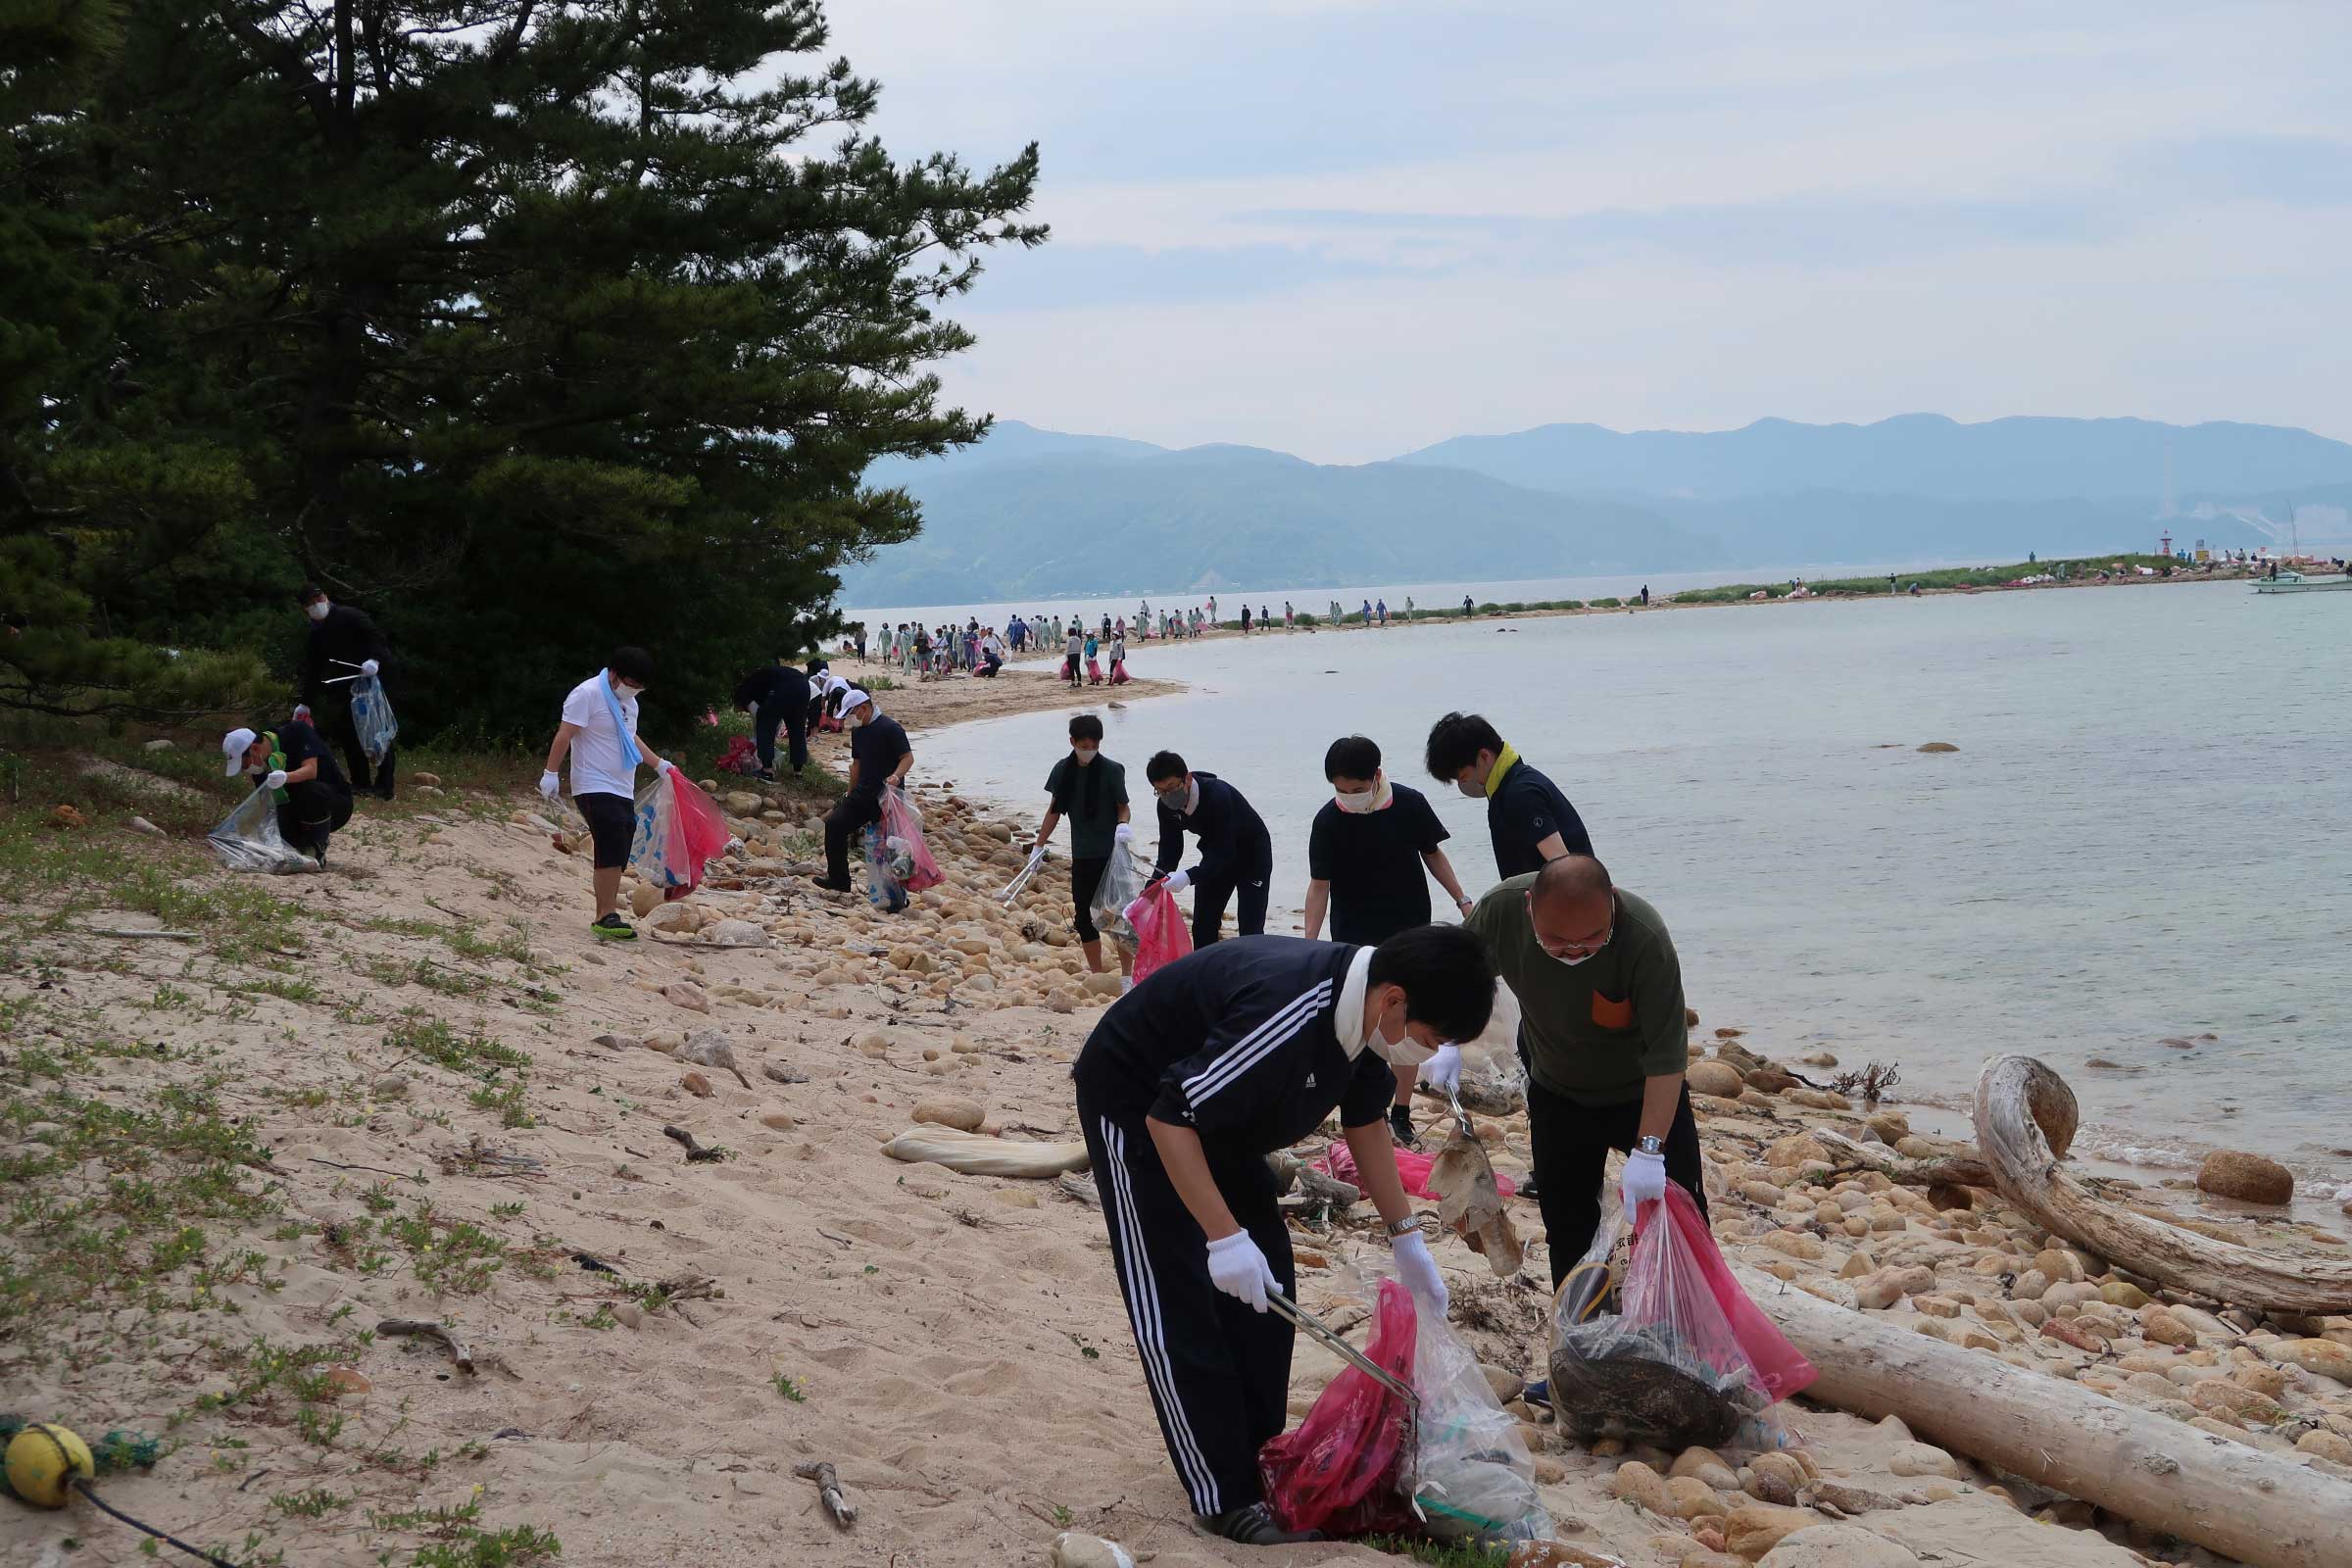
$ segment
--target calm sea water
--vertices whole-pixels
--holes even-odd
[[[2259,597],[2237,583],[1984,595],[1465,623],[1132,649],[1135,673],[1187,680],[1190,692],[1105,712],[1107,753],[1127,762],[1137,790],[1147,756],[1166,747],[1242,787],[1267,818],[1276,844],[1275,930],[1296,929],[1308,822],[1327,795],[1319,761],[1331,738],[1359,731],[1381,743],[1395,777],[1425,789],[1454,836],[1447,849],[1473,894],[1495,880],[1482,806],[1425,777],[1419,751],[1432,719],[1451,708],[1482,711],[1573,799],[1617,880],[1653,900],[1673,930],[1703,1025],[1747,1025],[1769,1051],[1900,1064],[1903,1096],[1965,1097],[1985,1057],[2009,1050],[2040,1054],[2069,1077],[2106,1152],[2174,1163],[2218,1143],[2269,1152],[2314,1179],[2352,1181],[2352,596]],[[922,772],[1028,812],[1041,808],[1044,775],[1067,745],[1061,711],[957,727],[917,742]],[[1928,741],[1956,743],[1957,755],[1920,755]],[[2213,1034],[2187,1051],[2158,1042]]]

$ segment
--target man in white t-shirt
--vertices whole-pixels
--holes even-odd
[[[641,762],[661,772],[671,766],[637,741],[638,698],[651,680],[654,659],[643,649],[625,646],[612,653],[606,667],[568,692],[538,789],[552,805],[561,794],[560,768],[569,754],[572,797],[589,826],[594,849],[593,873],[596,912],[590,934],[605,940],[635,940],[637,931],[619,912],[619,884],[634,840],[636,772]]]

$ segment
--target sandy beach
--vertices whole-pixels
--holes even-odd
[[[161,1465],[100,1484],[115,1506],[244,1561],[367,1564],[523,1526],[553,1534],[575,1564],[1042,1564],[1064,1530],[1106,1537],[1157,1567],[1392,1561],[1359,1544],[1247,1550],[1197,1536],[1152,1421],[1098,1210],[1071,1183],[970,1175],[888,1156],[887,1142],[934,1118],[1030,1147],[1076,1139],[1067,1068],[1107,997],[1083,977],[1057,858],[1009,911],[995,904],[1028,830],[925,785],[919,737],[914,780],[948,882],[897,918],[810,888],[807,802],[720,790],[743,845],[630,948],[586,937],[586,864],[555,846],[534,798],[462,790],[354,821],[325,876],[261,884],[210,868],[200,843],[148,837],[98,811],[78,831],[136,848],[193,914],[176,925],[44,882],[13,913],[6,1072],[17,1113],[0,1146],[41,1196],[11,1222],[19,1311],[0,1347],[11,1407],[95,1435],[119,1427],[170,1438]],[[2265,1317],[2161,1289],[2047,1233],[1991,1190],[1892,1180],[1816,1133],[1838,1132],[1901,1164],[1974,1152],[1911,1135],[1897,1102],[1873,1107],[1799,1082],[1838,1074],[1740,1028],[1740,998],[1694,996],[1693,1071],[1717,1238],[1761,1282],[2170,1422],[2182,1446],[2244,1448],[2352,1496],[2352,1317]],[[1924,1562],[2069,1567],[2233,1561],[1975,1461],[1962,1441],[1795,1400],[1785,1458],[1582,1447],[1519,1402],[1566,1562],[1679,1568]],[[123,1181],[187,1182],[200,1167],[233,1183],[183,1267],[135,1294],[76,1267],[63,1207],[125,1202]],[[1512,1201],[1529,1264],[1504,1282],[1450,1235],[1436,1243],[1462,1332],[1502,1391],[1544,1370],[1550,1292],[1535,1204]],[[0,1561],[127,1564],[139,1538],[82,1506],[0,1509]],[[884,702],[911,729],[1106,695],[1016,673],[909,686]],[[2250,1206],[2117,1184],[2112,1196],[2276,1253],[2342,1263],[2342,1239]],[[1367,1203],[1298,1239],[1308,1309],[1361,1323],[1348,1277],[1387,1256]],[[123,1116],[196,1122],[216,1141],[150,1158],[122,1147]],[[837,1529],[795,1465],[830,1462],[858,1516]],[[1526,1120],[1520,1113],[1481,1123],[1498,1169],[1526,1169]],[[1302,1412],[1341,1363],[1301,1338],[1291,1407]],[[395,1319],[441,1319],[472,1352],[468,1372],[438,1342],[372,1331]],[[2352,1506],[2325,1550],[2352,1562]],[[103,934],[167,926],[192,941]],[[722,1152],[699,1161],[665,1128]]]

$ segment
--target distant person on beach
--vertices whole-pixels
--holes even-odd
[[[810,878],[817,886],[840,894],[852,891],[847,851],[853,835],[865,825],[881,820],[882,792],[886,785],[902,784],[913,762],[912,747],[900,723],[880,713],[870,694],[853,687],[836,695],[834,701],[843,723],[851,732],[851,758],[845,794],[823,819],[827,865],[824,874]]]
[[[1650,591],[1648,585],[1644,584],[1642,588],[1640,594],[1640,604],[1643,607],[1647,607],[1650,603]]]
[[[1296,629],[1296,612],[1292,602],[1286,600],[1284,611],[1284,620],[1286,631]]]
[[[1100,642],[1091,630],[1085,637],[1083,646],[1086,665],[1087,684],[1098,685],[1102,683],[1103,676],[1099,661]]]
[[[751,671],[732,693],[733,707],[751,713],[760,779],[774,780],[775,739],[780,725],[788,736],[788,760],[792,773],[798,777],[808,761],[808,680],[804,671],[783,658],[773,663]]]
[[[1426,748],[1426,766],[1433,777],[1450,783],[1471,799],[1485,798],[1498,876],[1505,879],[1539,869],[1545,863],[1569,855],[1592,856],[1592,839],[1572,805],[1552,781],[1525,762],[1483,716],[1455,711],[1444,715],[1431,729]]]
[[[1422,1311],[1444,1320],[1449,1297],[1402,1186],[1383,1113],[1393,1098],[1392,1064],[1420,1064],[1446,1040],[1475,1037],[1491,1016],[1494,980],[1478,940],[1460,927],[1421,925],[1372,948],[1264,936],[1200,950],[1155,971],[1101,1016],[1073,1067],[1077,1108],[1145,1379],[1173,1466],[1202,1531],[1249,1546],[1323,1540],[1317,1532],[1285,1533],[1264,1504],[1258,1449],[1288,1425],[1294,1330],[1288,1317],[1268,1310],[1268,1292],[1297,1293],[1291,1239],[1264,1157],[1308,1137],[1336,1110],[1362,1188],[1385,1224],[1396,1274]]]
[[[1304,935],[1311,941],[1321,936],[1327,912],[1333,942],[1373,943],[1431,920],[1428,879],[1434,877],[1464,914],[1472,907],[1441,845],[1449,837],[1423,794],[1388,780],[1377,744],[1359,735],[1336,740],[1327,751],[1323,768],[1334,793],[1312,819],[1308,848],[1309,882],[1304,906]],[[1409,1110],[1418,1069],[1401,1064],[1389,1119],[1396,1141],[1409,1147],[1417,1144]],[[1459,1053],[1447,1045],[1430,1081],[1443,1087],[1459,1072]]]
[[[1106,972],[1100,932],[1092,916],[1092,905],[1113,854],[1126,855],[1134,832],[1123,765],[1100,755],[1104,730],[1100,716],[1083,712],[1068,720],[1069,754],[1055,762],[1045,784],[1051,801],[1035,836],[1037,845],[1049,843],[1057,824],[1066,817],[1070,825],[1071,880],[1075,929],[1092,972]],[[1117,952],[1122,975],[1132,975],[1133,953],[1122,946]]]
[[[1379,626],[1383,629],[1387,628],[1389,618],[1385,596],[1379,600],[1376,608]]]
[[[1408,595],[1405,600],[1403,617],[1408,625],[1413,621],[1415,613],[1415,609],[1413,597]]]
[[[1623,1211],[1634,1220],[1642,1203],[1663,1197],[1668,1178],[1682,1185],[1704,1216],[1707,1209],[1698,1134],[1684,1078],[1688,1048],[1686,1001],[1677,953],[1664,922],[1648,902],[1614,886],[1602,862],[1581,854],[1552,860],[1539,872],[1507,879],[1482,897],[1467,922],[1523,1009],[1518,1048],[1529,1074],[1527,1097],[1535,1181],[1545,1228],[1555,1290],[1591,1245],[1601,1217],[1600,1186],[1611,1148],[1628,1153],[1622,1177]]]
[[[604,940],[636,940],[637,931],[618,911],[620,879],[634,842],[636,774],[641,762],[661,774],[670,765],[644,748],[637,738],[638,702],[653,674],[653,657],[643,649],[623,646],[610,656],[605,667],[570,690],[564,701],[559,728],[548,752],[538,793],[552,806],[563,790],[560,772],[569,759],[570,794],[591,834],[593,894],[596,911],[590,934]]]
[[[1466,594],[1462,602],[1462,608],[1464,618],[1471,618],[1474,613],[1474,605],[1472,597]]]
[[[1062,674],[1069,685],[1076,686],[1082,683],[1081,662],[1084,656],[1085,644],[1084,636],[1073,623],[1064,640],[1065,662]]]
[[[1240,628],[1243,635],[1248,636],[1251,630],[1251,612],[1246,603],[1242,608],[1240,619]]]
[[[1115,686],[1128,683],[1131,678],[1125,669],[1126,652],[1126,640],[1123,632],[1115,632],[1108,655],[1110,661],[1108,684]]]
[[[1236,788],[1213,774],[1192,772],[1180,755],[1162,750],[1148,760],[1147,777],[1156,796],[1159,839],[1153,883],[1164,880],[1171,892],[1194,891],[1193,938],[1197,950],[1218,942],[1226,904],[1238,901],[1237,929],[1242,937],[1263,934],[1272,863],[1271,838],[1261,817]],[[1178,869],[1187,830],[1198,838],[1201,859],[1190,872]]]

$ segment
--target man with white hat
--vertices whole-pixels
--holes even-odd
[[[290,718],[270,731],[236,727],[221,738],[225,777],[249,774],[274,798],[280,834],[291,847],[314,858],[323,868],[330,834],[350,820],[354,804],[352,788],[318,732],[307,722]]]
[[[827,870],[823,876],[811,878],[820,887],[844,894],[852,889],[848,860],[848,847],[852,836],[867,824],[880,820],[884,785],[900,783],[910,769],[913,754],[905,730],[897,721],[879,713],[870,694],[847,684],[828,701],[834,714],[851,732],[851,760],[845,796],[824,818]]]

